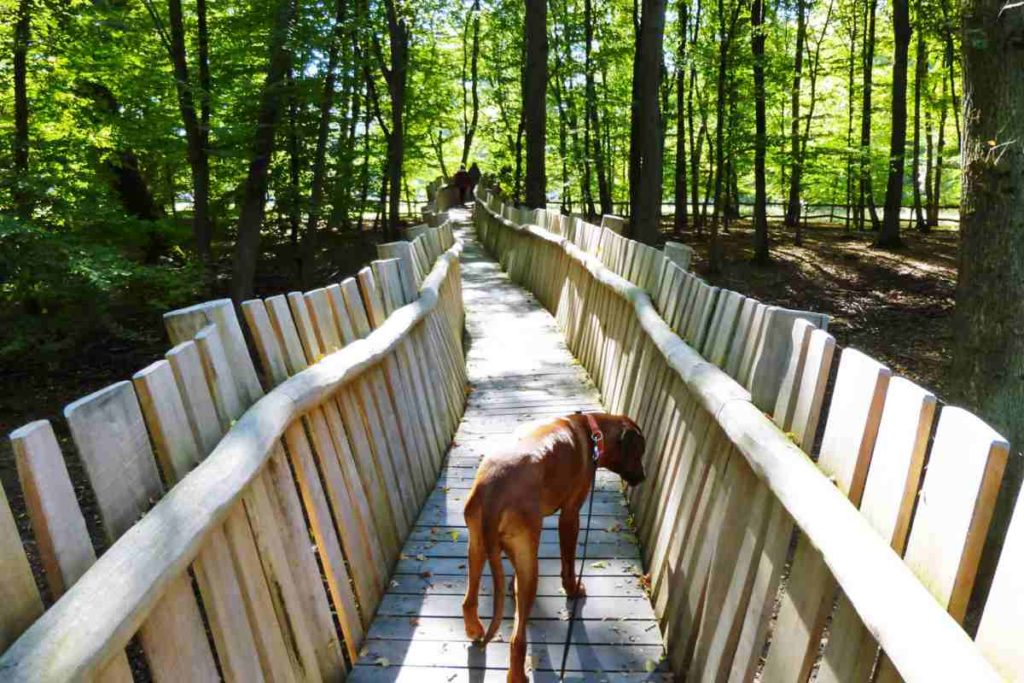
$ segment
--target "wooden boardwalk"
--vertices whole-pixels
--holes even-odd
[[[528,292],[513,284],[473,238],[467,212],[455,211],[465,245],[462,272],[468,334],[467,363],[470,388],[466,412],[440,477],[411,534],[349,680],[434,682],[505,681],[514,605],[508,600],[500,639],[481,649],[466,639],[461,616],[461,602],[466,582],[467,532],[461,510],[481,457],[509,437],[517,424],[585,409],[601,409],[598,391],[564,345],[553,319]],[[619,477],[603,470],[599,474],[584,576],[588,597],[576,607],[578,614],[564,680],[605,681],[669,681],[659,628],[638,576],[642,573],[636,538],[629,530]],[[561,591],[556,515],[546,519],[541,545],[539,590],[529,627],[529,664],[533,664],[535,681],[557,681],[572,604]],[[480,615],[485,624],[491,614],[491,579],[487,571],[481,587]]]

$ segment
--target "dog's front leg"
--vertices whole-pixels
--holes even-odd
[[[559,519],[559,536],[560,544],[562,585],[565,592],[569,597],[577,597],[585,594],[583,583],[577,584],[575,564],[577,543],[579,532],[579,509],[563,509]]]

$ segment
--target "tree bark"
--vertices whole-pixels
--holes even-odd
[[[681,236],[688,227],[687,197],[688,193],[687,177],[686,134],[686,116],[685,107],[686,85],[686,51],[688,39],[688,0],[680,0],[677,5],[679,28],[679,44],[676,62],[675,78],[676,82],[676,139],[675,162],[674,203],[674,220],[673,231],[676,236]]]
[[[288,43],[289,33],[296,11],[296,0],[281,0],[277,8],[270,37],[270,57],[257,116],[257,127],[253,140],[237,228],[238,235],[235,249],[232,294],[237,303],[252,296],[259,249],[260,233],[264,219],[269,167],[274,146],[276,128],[279,121],[287,74],[291,67],[292,57]]]
[[[797,23],[796,42],[790,109],[791,123],[790,128],[790,147],[791,165],[790,182],[785,224],[790,227],[796,227],[799,223],[801,215],[800,198],[801,169],[800,114],[800,100],[802,76],[807,27],[807,9],[804,0],[796,0]]]
[[[480,0],[474,0],[471,11],[472,19],[472,43],[470,61],[471,100],[471,115],[468,121],[464,121],[464,138],[461,162],[464,167],[468,164],[471,149],[478,123],[479,117],[478,66],[479,56],[479,26]],[[467,25],[470,20],[467,16]],[[463,91],[465,101],[465,91]]]
[[[886,191],[884,217],[881,230],[875,245],[881,247],[899,247],[902,243],[900,236],[900,213],[901,213],[906,150],[907,106],[906,101],[908,74],[908,58],[911,29],[909,13],[909,0],[893,0],[892,4],[894,33],[894,54],[891,108],[891,130],[888,181]]]
[[[879,221],[874,203],[871,156],[871,127],[872,105],[873,70],[877,0],[868,0],[866,7],[864,42],[864,50],[861,129],[860,150],[858,216],[858,224],[863,230],[863,211],[865,204],[869,210],[873,231],[878,229]]]
[[[192,176],[193,204],[193,237],[197,254],[202,262],[206,263],[210,260],[211,234],[209,212],[209,185],[210,181],[207,138],[200,117],[196,110],[193,84],[188,70],[185,32],[181,0],[168,0],[170,52],[178,103],[186,138],[187,154]],[[204,112],[208,120],[209,112],[208,105]],[[205,95],[200,95],[207,102]]]
[[[385,0],[391,63],[390,68],[385,67],[382,60],[381,67],[388,85],[391,103],[390,131],[387,137],[388,215],[384,227],[384,235],[387,240],[397,239],[400,214],[401,189],[404,158],[404,116],[408,61],[409,39],[409,31],[405,19],[398,14],[395,0]]]
[[[713,273],[719,272],[721,267],[720,245],[718,240],[719,224],[725,207],[722,205],[723,189],[725,181],[725,132],[727,95],[726,88],[730,45],[740,10],[740,4],[737,0],[731,19],[727,19],[724,0],[718,0],[719,43],[718,58],[715,144],[713,220],[710,229],[709,270]]]
[[[631,111],[630,190],[630,233],[632,237],[648,244],[654,244],[658,237],[661,211],[663,172],[663,130],[660,95],[663,55],[663,39],[666,9],[666,0],[643,0],[636,42],[633,76],[633,99]]]
[[[531,208],[544,208],[546,204],[546,172],[545,168],[546,130],[546,102],[548,47],[547,28],[547,0],[525,0],[525,66],[523,84],[524,132],[526,139],[526,167],[525,202]]]
[[[916,12],[918,19],[918,28],[916,46],[915,68],[913,130],[913,149],[911,171],[913,198],[913,206],[915,226],[918,231],[927,232],[928,228],[923,212],[921,186],[920,155],[921,149],[921,93],[924,82],[927,77],[927,54],[923,29],[921,0],[916,1]]]
[[[335,8],[335,21],[328,49],[328,56],[322,90],[320,96],[317,135],[314,152],[306,225],[304,229],[300,270],[300,279],[305,287],[311,284],[305,279],[316,270],[317,236],[321,215],[321,207],[326,179],[326,156],[330,125],[331,111],[333,107],[339,57],[344,34],[347,10],[347,0],[337,0]]]
[[[611,190],[603,150],[603,143],[595,83],[595,77],[592,59],[592,47],[594,36],[594,20],[592,0],[584,0],[585,62],[585,97],[586,117],[591,135],[591,143],[586,153],[593,154],[594,166],[597,178],[600,209],[601,214],[613,214]]]
[[[32,217],[33,207],[29,162],[30,149],[29,126],[29,104],[27,88],[27,57],[31,34],[32,0],[19,0],[17,18],[14,29],[13,48],[14,112],[13,162],[13,199],[17,214],[22,221],[27,221]]]
[[[854,87],[857,28],[858,24],[856,20],[850,20],[850,37],[848,61],[847,86],[848,104],[847,108],[846,163],[846,206],[844,228],[846,232],[850,232],[852,214],[854,203],[854,161],[852,152],[853,146],[853,126],[854,108],[852,104],[854,100]]]
[[[966,0],[963,4],[964,132],[959,266],[954,323],[952,376],[957,399],[976,411],[1014,445],[988,538],[1001,538],[1022,476],[1020,449],[1024,439],[1024,330],[1024,49],[1024,10],[999,0]],[[978,574],[983,586],[1001,546],[998,542],[987,548]]]
[[[753,0],[751,15],[755,114],[755,153],[754,168],[755,194],[753,218],[754,236],[754,263],[764,264],[770,262],[770,248],[767,219],[766,166],[767,128],[764,61],[765,53],[765,9],[764,0]]]

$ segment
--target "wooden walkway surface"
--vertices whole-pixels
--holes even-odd
[[[585,409],[601,409],[599,393],[565,346],[552,318],[529,293],[513,284],[474,239],[467,212],[454,210],[465,245],[462,272],[468,334],[467,364],[470,387],[466,412],[440,477],[407,542],[388,591],[371,626],[360,659],[348,680],[434,682],[505,681],[514,605],[508,600],[500,638],[483,649],[466,640],[461,615],[461,602],[466,582],[467,531],[461,511],[480,458],[510,436],[517,424]],[[599,474],[584,576],[588,597],[580,603],[564,680],[607,681],[668,681],[659,628],[639,580],[641,566],[635,536],[630,532],[619,477],[603,470]],[[540,551],[540,584],[529,627],[529,664],[533,664],[535,681],[557,681],[572,603],[561,593],[557,518],[546,518]],[[487,571],[481,586],[480,616],[486,624],[491,614],[491,579]]]

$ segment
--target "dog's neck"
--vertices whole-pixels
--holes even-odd
[[[599,466],[603,458],[605,450],[605,444],[604,435],[596,419],[593,414],[587,413],[585,416],[587,426],[590,433],[589,436],[591,444],[591,459],[595,466]]]

